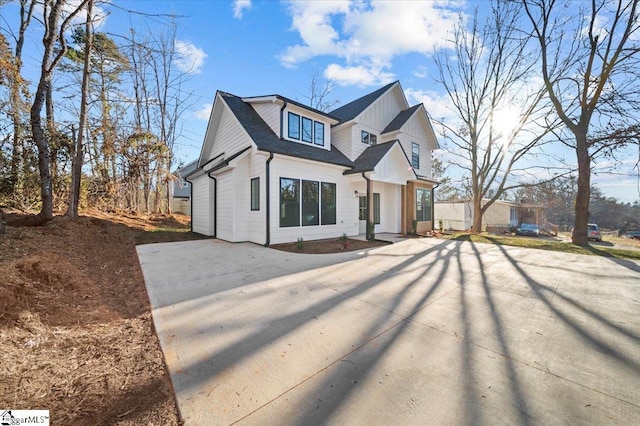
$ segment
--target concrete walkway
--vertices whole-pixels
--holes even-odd
[[[249,244],[231,244],[213,240],[139,246],[138,251],[152,305],[154,321],[175,389],[179,408],[187,425],[224,424],[347,424],[352,425],[409,424],[640,424],[640,262],[432,239],[411,239],[372,250],[331,255],[310,255],[286,253]]]

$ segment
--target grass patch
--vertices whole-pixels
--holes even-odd
[[[442,238],[460,241],[465,241],[477,243],[483,243],[546,250],[568,253],[590,255],[628,259],[640,260],[640,251],[603,246],[589,245],[585,247],[577,246],[568,242],[556,241],[540,238],[519,237],[482,234],[455,233],[443,236]]]

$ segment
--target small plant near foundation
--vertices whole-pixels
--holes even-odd
[[[411,234],[413,235],[417,235],[417,220],[412,220]]]
[[[346,233],[343,233],[341,237],[339,237],[339,240],[341,244],[341,248],[342,250],[346,250],[348,247],[348,239]]]
[[[304,248],[304,242],[303,238],[300,237],[297,239],[296,246],[299,251],[302,251]]]
[[[443,220],[439,220],[439,228],[440,232],[443,232],[444,228],[443,230]]]

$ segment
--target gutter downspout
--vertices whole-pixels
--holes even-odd
[[[265,169],[266,179],[265,187],[266,195],[266,218],[265,227],[266,225],[265,234],[265,242],[264,247],[269,247],[270,243],[270,164],[274,157],[274,153],[271,151],[269,157],[266,162],[266,171]],[[283,119],[283,114],[284,110],[288,104],[286,100],[283,100],[283,104],[280,110],[280,133],[279,135],[280,139],[283,139],[284,124]]]
[[[217,183],[217,178],[211,176],[211,171],[207,173],[207,176],[214,181],[214,213],[213,211],[214,219],[214,223],[213,238],[215,239],[217,236]],[[193,212],[193,208],[192,206],[192,210]]]
[[[191,211],[190,228],[190,232],[194,233],[193,232],[193,210],[194,212],[193,205],[194,205],[193,200],[193,186],[192,182],[185,178],[185,182],[186,180],[189,184],[190,192],[190,207]]]
[[[431,194],[431,207],[432,227],[432,233],[435,229],[435,195],[434,197],[435,190],[440,184],[439,182],[432,187]]]
[[[364,174],[367,172],[362,172],[362,177],[365,179],[366,183],[367,208],[366,213],[366,239],[370,241],[373,240],[371,229],[371,225],[373,221],[372,218],[372,211],[371,206],[373,201],[372,198],[372,189],[371,180]]]
[[[271,152],[266,162],[266,182],[265,186],[266,196],[266,223],[265,221],[266,229],[266,234],[264,247],[269,247],[270,243],[270,164],[274,156],[273,152]]]

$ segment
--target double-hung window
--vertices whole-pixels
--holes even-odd
[[[306,117],[302,117],[302,141],[310,143],[312,142],[313,120],[310,119]]]
[[[420,168],[420,159],[419,161],[420,155],[420,148],[418,144],[414,142],[412,142],[412,166],[415,170]]]

